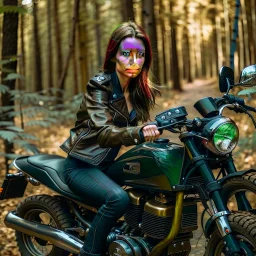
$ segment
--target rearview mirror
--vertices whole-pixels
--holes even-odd
[[[248,85],[255,86],[256,84],[256,65],[253,65],[249,66],[243,69],[241,73],[239,83],[242,85]]]
[[[219,88],[220,92],[228,92],[232,84],[233,86],[234,84],[234,71],[230,67],[224,66],[220,69],[219,78]]]

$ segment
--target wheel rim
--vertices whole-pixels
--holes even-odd
[[[54,245],[48,241],[45,241],[34,236],[30,236],[25,234],[22,234],[24,244],[29,252],[33,255],[38,256],[45,256],[49,255],[52,251],[54,247]],[[57,227],[56,223],[50,214],[45,211],[41,209],[32,209],[25,214],[24,219],[53,227]]]
[[[242,244],[246,244],[249,249],[253,252],[256,252],[256,249],[254,245],[244,236],[240,234],[235,234],[235,237],[238,242],[239,242],[241,248],[244,245]],[[226,249],[226,245],[225,247],[224,242],[222,238],[218,243],[216,247],[216,251],[214,252],[214,256],[223,256],[227,255],[228,251],[224,250]],[[247,256],[247,254],[242,248],[242,251],[238,254],[242,256]]]

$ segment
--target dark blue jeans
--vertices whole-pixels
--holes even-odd
[[[64,169],[65,167],[65,176],[68,186],[73,192],[81,197],[85,198],[84,202],[95,207],[100,207],[92,222],[91,227],[87,235],[82,249],[80,253],[81,256],[88,255],[102,255],[106,242],[107,236],[118,219],[124,214],[129,202],[129,198],[126,192],[117,184],[107,176],[96,166],[91,165],[87,163],[69,156],[68,156],[65,162]]]

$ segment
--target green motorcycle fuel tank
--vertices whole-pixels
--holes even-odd
[[[185,147],[181,145],[173,143],[169,143],[169,139],[160,139],[159,141],[153,142],[147,142],[136,146],[119,157],[109,168],[107,172],[107,175],[119,184],[140,188],[155,189],[159,189],[163,191],[172,191],[172,186],[180,184],[182,169],[184,164],[185,152]]]

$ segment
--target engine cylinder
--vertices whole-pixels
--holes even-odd
[[[138,228],[140,223],[141,223],[142,219],[143,208],[145,203],[145,199],[147,194],[145,192],[133,189],[128,189],[130,190],[126,190],[129,196],[130,200],[129,206],[128,207],[124,215],[124,218],[127,224],[131,226],[133,228]]]
[[[142,232],[146,234],[147,236],[159,239],[164,239],[169,233],[171,229],[174,213],[175,208],[175,204],[171,202],[163,203],[159,202],[154,199],[151,199],[145,203],[144,210],[142,217],[142,222],[141,226]],[[192,231],[197,229],[197,207],[196,203],[192,203],[184,202],[182,216],[182,220],[180,229],[180,233],[184,233]]]

